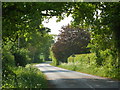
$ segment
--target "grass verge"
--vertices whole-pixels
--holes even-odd
[[[70,70],[75,71],[76,71],[80,72],[94,75],[103,77],[110,78],[116,80],[120,80],[120,77],[117,73],[116,69],[114,68],[110,68],[107,66],[96,67],[95,65],[91,66],[93,65],[89,65],[77,63],[63,63],[58,66],[59,67]]]

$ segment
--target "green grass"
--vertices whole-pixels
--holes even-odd
[[[89,53],[91,54],[82,54],[76,55],[76,56],[73,60],[73,57],[69,57],[68,59],[68,63],[63,63],[58,66],[59,67],[64,68],[70,70],[81,72],[90,74],[99,76],[106,77],[114,79],[120,80],[120,77],[118,73],[118,68],[115,67],[110,64],[111,58],[107,58],[106,62],[103,62],[105,63],[101,66],[97,66],[96,62],[95,61],[96,57],[94,53]]]
[[[29,65],[33,65],[33,66],[37,64],[41,64],[39,63],[32,63]]]
[[[110,68],[106,66],[104,67],[97,67],[83,64],[77,63],[78,64],[72,63],[62,63],[62,64],[57,67],[59,67],[64,68],[70,70],[81,72],[90,74],[99,76],[106,77],[114,79],[116,79],[120,80],[120,76],[118,76],[117,72],[114,68]]]
[[[11,83],[7,82],[5,82],[7,83],[3,85],[2,88],[48,88],[47,81],[45,75],[41,72],[40,71],[40,70],[36,68],[29,64],[27,65],[25,66],[27,67],[15,67],[14,66],[13,71],[16,75],[16,80],[11,78]]]

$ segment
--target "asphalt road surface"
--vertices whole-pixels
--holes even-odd
[[[118,83],[120,82],[118,81],[117,81],[101,77],[88,74],[78,72],[64,69],[56,67],[49,65],[49,63],[40,63],[42,64],[38,64],[35,66],[41,70],[39,71],[42,71],[46,76],[48,80],[51,84],[53,88],[92,88],[90,89],[99,88],[117,88],[119,87]]]

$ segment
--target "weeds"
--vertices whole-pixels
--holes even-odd
[[[9,81],[7,79],[6,82],[2,87],[3,88],[47,88],[47,82],[46,77],[42,74],[44,73],[40,72],[40,70],[36,68],[29,64],[27,65],[25,66],[27,67],[21,67],[21,66],[14,68],[13,67],[13,71],[16,75],[16,77],[12,78],[11,77],[11,82],[7,82]]]
[[[82,72],[91,74],[99,76],[107,77],[120,80],[119,72],[118,71],[120,70],[111,64],[112,59],[111,61],[112,57],[111,56],[107,56],[107,59],[105,56],[104,60],[103,65],[99,66],[96,64],[96,57],[94,53],[89,53],[91,54],[84,54],[76,55],[76,56],[73,60],[72,57],[69,57],[68,59],[68,63],[63,63],[60,65],[58,66],[69,70],[70,70]]]

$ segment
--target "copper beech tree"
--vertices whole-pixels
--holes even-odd
[[[61,32],[58,36],[58,38],[57,42],[53,45],[52,50],[54,54],[54,56],[58,61],[63,62],[67,62],[67,59],[70,55],[75,54],[85,53],[89,52],[89,49],[85,47],[88,45],[88,44],[90,40],[90,35],[88,31],[85,31],[85,30],[78,27],[73,27],[69,25],[67,26],[63,26],[61,31],[59,32]]]

